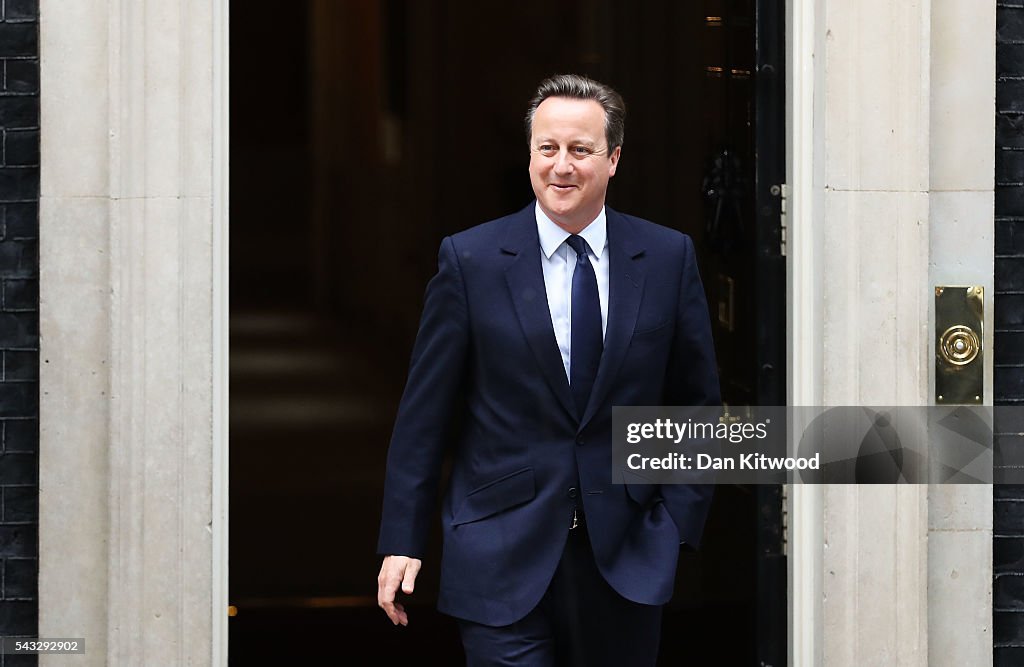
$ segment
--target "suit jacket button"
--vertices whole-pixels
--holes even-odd
[[[576,442],[577,445],[583,445],[584,443],[584,439],[581,435],[580,437],[577,437]]]
[[[571,499],[575,499],[577,496],[577,489],[574,487],[570,487],[568,491],[568,497]]]

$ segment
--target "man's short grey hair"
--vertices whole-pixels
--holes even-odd
[[[624,130],[625,105],[621,96],[609,86],[583,76],[574,74],[558,74],[541,82],[529,104],[525,120],[528,143],[532,138],[532,126],[536,110],[543,101],[550,97],[560,97],[585,100],[594,100],[603,107],[605,118],[605,130],[609,156],[618,147],[623,144]]]

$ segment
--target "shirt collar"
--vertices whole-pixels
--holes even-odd
[[[544,212],[538,202],[535,206],[535,213],[542,252],[548,260],[568,238],[570,234],[551,220]],[[596,218],[581,231],[579,235],[583,237],[598,260],[602,257],[607,238],[606,212],[603,206]]]

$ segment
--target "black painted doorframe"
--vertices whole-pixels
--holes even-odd
[[[786,281],[785,232],[783,225],[785,166],[785,5],[775,0],[756,0],[755,158],[755,202],[757,237],[755,274],[757,287],[756,308],[757,401],[761,405],[786,405]],[[757,541],[757,664],[767,667],[787,665],[787,570],[784,543],[782,486],[757,486],[758,516]]]

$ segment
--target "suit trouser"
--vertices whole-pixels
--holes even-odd
[[[566,546],[551,583],[539,604],[521,620],[508,626],[495,627],[458,619],[468,667],[515,666],[544,667],[586,665],[590,667],[641,667],[654,665],[658,654],[662,607],[638,604],[621,597],[604,579],[597,568],[585,527],[570,531]]]

